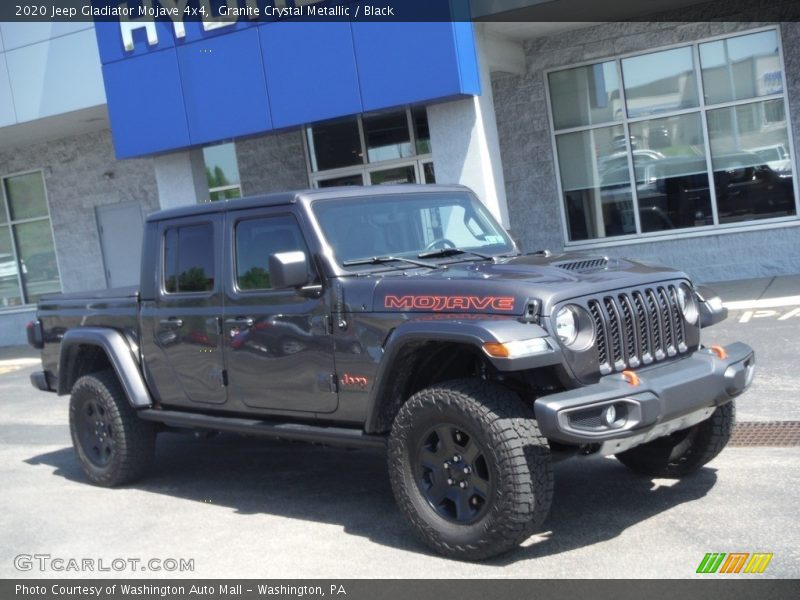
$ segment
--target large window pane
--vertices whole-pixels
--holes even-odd
[[[60,292],[61,288],[52,233],[49,219],[18,224],[13,227],[22,268],[22,276],[27,303],[36,303],[43,294]]]
[[[372,163],[382,161],[408,157],[413,155],[410,139],[410,133],[405,110],[396,112],[382,113],[363,116],[364,133],[367,150],[368,161]]]
[[[235,150],[235,145],[232,143],[218,145],[204,148],[203,151],[209,189],[210,189],[240,184],[240,178]]]
[[[353,117],[319,124],[307,129],[307,136],[310,156],[313,172],[361,164],[363,163],[363,156],[357,119]]]
[[[773,30],[705,43],[699,45],[703,84],[706,103],[710,104],[757,97],[783,92],[782,71],[779,57],[777,33]]]
[[[0,307],[4,307],[17,306],[22,304],[22,299],[18,277],[18,267],[14,257],[9,228],[6,226],[0,228]]]
[[[628,116],[632,118],[699,106],[694,64],[691,46],[622,59],[622,68]]]
[[[612,121],[620,119],[622,111],[616,62],[601,63],[550,73],[549,78],[551,100],[555,129],[563,129]]]
[[[633,149],[633,157],[638,197],[641,228],[643,232],[711,225],[713,221],[705,147],[700,115],[696,113],[632,123],[630,127]]]
[[[47,216],[48,212],[43,179],[41,172],[34,172],[5,179],[6,196],[8,201],[10,217],[12,221]]]
[[[430,135],[426,107],[422,106],[420,107],[415,107],[411,109],[411,114],[414,127],[414,131],[416,142],[416,150],[417,154],[427,154],[431,153]]]
[[[569,231],[569,239],[573,241],[636,233],[630,181],[625,150],[625,137],[622,125],[556,136],[560,170]]]
[[[796,213],[793,185],[793,174],[783,100],[778,99],[708,111],[709,131],[720,224],[756,219],[792,215]]]

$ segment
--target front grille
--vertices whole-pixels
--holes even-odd
[[[649,364],[688,351],[686,325],[678,306],[678,290],[675,284],[664,285],[614,293],[600,297],[590,298],[587,302],[587,307],[594,324],[596,336],[596,347],[601,375]]]

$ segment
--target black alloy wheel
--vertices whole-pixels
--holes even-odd
[[[486,458],[486,451],[473,435],[462,428],[451,424],[444,424],[433,428],[422,438],[417,451],[417,480],[420,491],[432,508],[445,519],[462,524],[468,524],[479,520],[487,511],[495,492],[495,477]]]
[[[89,461],[98,467],[104,467],[112,460],[115,450],[115,442],[113,430],[108,413],[102,405],[94,397],[86,397],[78,409],[75,424],[78,439],[84,454]]]

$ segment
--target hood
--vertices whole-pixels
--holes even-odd
[[[540,300],[543,314],[547,316],[554,304],[573,298],[601,293],[606,291],[683,278],[688,279],[682,272],[663,266],[623,259],[577,254],[548,256],[537,254],[502,259],[498,262],[482,261],[466,261],[453,263],[442,269],[411,269],[362,278],[357,282],[351,279],[344,287],[355,284],[351,292],[366,284],[370,287],[369,309],[363,301],[359,309],[377,312],[439,312],[522,315],[531,301]],[[367,289],[362,288],[356,296],[366,301]],[[347,293],[349,305],[353,296]]]

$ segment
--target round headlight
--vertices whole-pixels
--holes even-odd
[[[574,343],[578,335],[578,319],[574,310],[568,306],[560,309],[556,316],[556,333],[560,341],[564,344],[568,346]]]
[[[697,322],[699,315],[697,304],[692,290],[686,284],[682,284],[678,287],[677,292],[678,302],[680,310],[687,322],[694,324]]]

